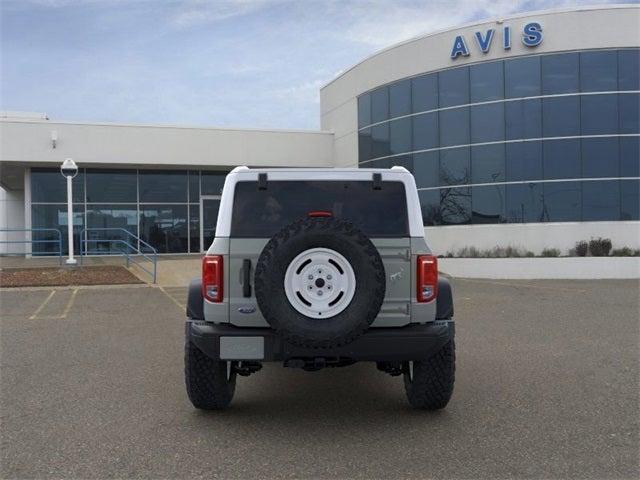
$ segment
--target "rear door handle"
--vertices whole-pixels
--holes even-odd
[[[243,272],[243,297],[247,298],[251,298],[251,286],[250,281],[251,263],[251,259],[244,259],[243,262],[243,268],[242,266]]]

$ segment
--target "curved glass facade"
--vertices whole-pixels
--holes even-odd
[[[360,167],[389,167],[400,164],[413,172],[420,194],[425,225],[623,220],[639,220],[640,200],[640,49],[586,51],[521,57],[452,68],[398,81],[358,96],[359,162]]]

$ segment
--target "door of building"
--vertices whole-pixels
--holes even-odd
[[[202,252],[205,253],[213,241],[215,234],[217,220],[220,203],[220,196],[207,195],[200,198],[200,243]]]

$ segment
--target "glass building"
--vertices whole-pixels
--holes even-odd
[[[535,55],[455,67],[403,79],[374,89],[358,96],[358,166],[365,167],[404,166],[414,173],[421,199],[424,224],[428,226],[441,225],[639,220],[640,214],[640,136],[639,120],[640,102],[640,48],[625,48]]]

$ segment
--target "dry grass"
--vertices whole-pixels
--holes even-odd
[[[82,267],[67,267],[17,268],[0,268],[0,287],[52,286],[99,285],[132,284],[144,283],[123,266],[84,266]]]

